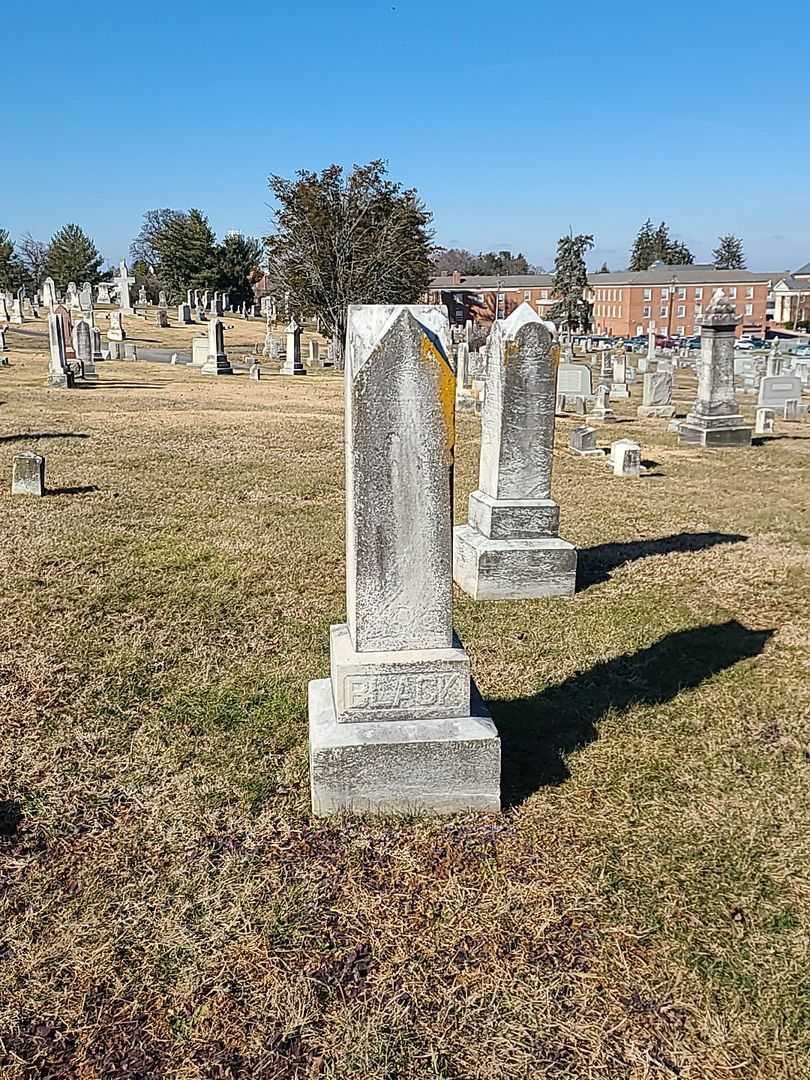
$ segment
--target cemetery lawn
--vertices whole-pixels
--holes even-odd
[[[580,548],[581,586],[574,600],[476,604],[458,594],[455,622],[502,735],[505,813],[498,817],[313,820],[308,811],[306,681],[328,674],[328,626],[344,619],[342,403],[339,377],[215,379],[161,364],[100,363],[97,388],[47,392],[45,355],[11,329],[9,368],[0,368],[0,753],[0,1074],[6,1080],[71,1077],[80,1080],[335,1078],[373,1080],[573,1078],[793,1078],[810,1076],[810,879],[810,424],[778,424],[777,435],[746,451],[678,449],[663,420],[600,426],[599,445],[626,435],[640,440],[650,472],[638,482],[614,478],[604,464],[566,455],[570,421],[559,421],[554,493],[562,508],[562,535]],[[47,498],[9,496],[12,455],[30,446],[47,455]],[[462,521],[477,474],[477,422],[466,414],[459,421],[456,516]],[[636,398],[616,411],[635,418]]]

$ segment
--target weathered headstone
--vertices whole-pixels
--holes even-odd
[[[609,405],[610,391],[610,387],[604,383],[597,387],[595,403],[590,415],[592,420],[602,422],[613,422],[617,419],[615,414]]]
[[[75,325],[73,332],[73,342],[77,360],[80,364],[83,377],[92,379],[97,377],[94,360],[91,327],[86,320],[80,318]]]
[[[63,322],[57,313],[50,313],[48,317],[49,341],[50,351],[48,377],[47,384],[49,388],[72,388],[74,384],[73,372],[68,368],[64,336]]]
[[[26,495],[43,496],[45,492],[45,458],[31,450],[21,452],[15,455],[13,463],[11,491],[12,495]]]
[[[168,314],[165,308],[157,307],[155,313],[155,326],[158,328],[167,328],[169,325]]]
[[[135,278],[129,274],[126,262],[123,258],[119,265],[119,272],[118,276],[113,278],[113,282],[117,286],[118,292],[118,302],[121,313],[133,314],[134,310],[131,303],[130,292],[130,285],[135,284]]]
[[[43,305],[51,309],[56,305],[56,293],[54,280],[50,277],[46,277],[42,286],[42,299]]]
[[[783,407],[783,420],[791,422],[797,422],[806,419],[808,415],[808,405],[804,404],[797,398],[785,400]]]
[[[577,363],[561,363],[558,368],[556,394],[579,396],[587,398],[592,397],[591,370],[587,364]]]
[[[97,287],[97,302],[100,304],[111,304],[110,289],[110,285],[106,282],[100,282]]]
[[[671,419],[675,414],[675,410],[672,404],[672,376],[667,371],[660,371],[654,372],[648,372],[644,375],[643,384],[643,400],[637,411],[639,417],[653,417]]]
[[[67,285],[66,294],[66,302],[71,311],[80,309],[81,307],[77,283],[71,280]]]
[[[178,323],[181,325],[188,325],[192,324],[191,306],[187,303],[183,303],[178,306]]]
[[[10,317],[10,323],[19,325],[24,323],[24,319],[22,309],[22,302],[19,298],[15,298],[12,302],[12,307]]]
[[[577,456],[594,457],[604,457],[603,451],[598,448],[596,442],[597,434],[596,429],[587,425],[580,425],[573,428],[569,437],[569,450]]]
[[[195,337],[192,342],[192,366],[197,367],[202,367],[207,361],[209,349],[208,336],[207,335]]]
[[[613,360],[613,372],[610,390],[611,397],[615,399],[625,399],[630,397],[628,383],[626,354],[622,352],[621,354],[615,354]]]
[[[7,300],[4,294],[0,294],[0,322],[9,323],[9,313]]]
[[[6,348],[6,328],[0,325],[0,352],[4,352]]]
[[[302,375],[307,374],[301,359],[301,328],[293,317],[286,329],[286,355],[280,371],[281,375]]]
[[[512,599],[574,595],[576,571],[576,548],[559,537],[559,506],[550,498],[555,423],[554,408],[558,353],[553,324],[543,322],[527,303],[523,303],[506,320],[496,322],[490,338],[486,394],[483,406],[478,490],[469,497],[468,524],[454,529],[454,577],[458,585],[475,599]]]
[[[775,414],[774,410],[767,408],[757,408],[755,415],[755,421],[754,434],[758,435],[771,434],[774,432],[775,422]]]
[[[249,371],[249,378],[253,381],[258,381],[262,378],[261,367],[257,360],[251,364]]]
[[[450,358],[450,333],[446,314],[439,307],[370,305],[349,307],[345,365],[347,623],[330,628],[331,678],[309,683],[309,733],[312,804],[315,815],[347,811],[498,811],[499,805],[500,745],[496,730],[471,686],[469,658],[452,630],[452,480],[455,378]]]
[[[309,366],[316,367],[320,365],[320,343],[315,339],[310,337],[309,344]]]
[[[70,313],[64,305],[58,304],[54,309],[53,313],[59,318],[62,326],[62,333],[64,345],[65,356],[68,361],[76,359],[75,349],[73,348],[72,337],[73,324]]]
[[[94,364],[103,359],[101,332],[99,328],[91,324],[91,337],[92,359]]]
[[[85,281],[82,285],[79,294],[79,305],[82,311],[87,311],[91,309],[93,301],[92,292],[92,283]]]
[[[611,444],[610,461],[614,475],[631,478],[639,478],[641,473],[641,457],[640,446],[631,439],[622,439]]]
[[[721,290],[717,290],[701,320],[701,352],[698,364],[698,388],[697,399],[691,411],[679,428],[679,443],[707,447],[728,446],[751,446],[751,429],[744,421],[736,401],[734,379],[734,354],[735,328],[742,318],[735,313],[734,306]]]
[[[795,375],[781,372],[774,374],[766,374],[760,381],[757,406],[782,411],[786,401],[801,398],[802,390],[801,380]],[[778,365],[769,363],[769,367],[775,367]]]
[[[208,354],[205,362],[200,369],[200,373],[206,375],[224,375],[233,374],[233,369],[228,360],[224,346],[224,330],[222,321],[214,316],[208,324]]]
[[[121,310],[113,310],[109,316],[109,328],[107,334],[108,340],[112,342],[123,342],[126,337],[126,333],[123,327]]]
[[[140,306],[145,306],[149,303],[145,286],[141,285],[139,288],[137,303]]]

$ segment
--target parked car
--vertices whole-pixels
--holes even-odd
[[[752,336],[746,339],[750,341],[755,349],[764,349],[769,347],[769,342],[762,338]]]
[[[694,335],[683,339],[681,345],[688,350],[701,350],[701,337],[698,335]]]
[[[734,347],[736,349],[744,351],[752,351],[755,347],[751,341],[741,338],[736,341]]]
[[[810,358],[810,344],[805,344],[797,346],[790,350],[790,355],[799,358],[806,359]]]

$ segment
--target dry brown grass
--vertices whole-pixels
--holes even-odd
[[[139,364],[100,364],[97,389],[47,392],[43,356],[14,349],[10,368],[0,370],[0,476],[8,477],[14,452],[34,445],[47,455],[50,497],[34,501],[0,494],[3,534],[0,587],[0,1073],[9,1080],[73,1077],[83,1080],[321,1077],[398,1080],[512,1080],[518,1078],[793,1078],[807,1076],[810,717],[809,427],[785,426],[779,438],[747,452],[686,452],[655,421],[602,428],[603,440],[633,433],[657,466],[637,483],[612,478],[605,466],[557,454],[555,493],[562,506],[563,535],[580,546],[584,587],[572,601],[476,605],[459,595],[455,621],[503,736],[505,812],[500,818],[310,820],[306,762],[306,681],[328,671],[327,628],[344,614],[341,389],[339,379],[207,379],[188,369]],[[459,425],[458,517],[477,470],[477,422],[465,416]]]

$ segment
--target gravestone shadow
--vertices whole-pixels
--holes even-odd
[[[786,434],[762,436],[754,436],[751,441],[752,446],[757,447],[762,447],[773,441],[780,441],[784,440],[793,441],[807,441],[810,437],[810,432],[806,435],[790,435]]]
[[[45,439],[68,438],[87,439],[91,436],[87,433],[63,432],[42,432],[40,433],[30,433],[0,436],[0,443],[7,443],[21,441],[29,441]]]
[[[701,551],[721,544],[744,542],[749,538],[745,535],[707,532],[703,533],[681,533],[655,539],[622,543],[610,543],[582,549],[578,552],[577,567],[577,592],[582,591],[591,586],[609,580],[612,571],[632,561],[651,556],[676,552]]]
[[[58,488],[46,488],[45,493],[48,496],[71,495],[89,494],[99,490],[97,486],[93,485],[81,485],[79,486],[70,486]]]
[[[532,696],[509,700],[487,700],[502,742],[502,801],[505,808],[521,803],[541,787],[563,783],[570,774],[564,757],[598,738],[597,724],[609,709],[623,711],[637,704],[658,705],[674,698],[682,691],[694,688],[712,676],[762,652],[774,630],[752,631],[733,620],[723,623],[675,632],[637,653],[622,655],[571,677]]]

